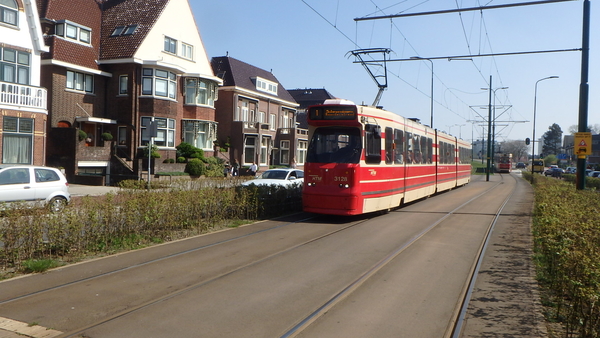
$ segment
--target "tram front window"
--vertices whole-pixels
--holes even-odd
[[[359,163],[362,148],[359,128],[335,128],[323,127],[316,129],[313,135],[308,149],[307,158],[307,162],[320,163]]]

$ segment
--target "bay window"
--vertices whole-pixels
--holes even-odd
[[[198,78],[186,78],[186,99],[185,103],[189,105],[206,105],[214,107],[214,103],[217,99],[218,87],[216,83]]]
[[[159,69],[149,68],[143,68],[142,73],[142,95],[150,95],[175,99],[176,87],[176,74],[174,73]]]
[[[184,142],[188,143],[196,147],[201,149],[212,150],[213,143],[216,139],[217,128],[217,124],[215,122],[194,120],[184,120],[183,123],[184,138]]]

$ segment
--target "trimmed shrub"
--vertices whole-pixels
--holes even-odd
[[[207,169],[205,163],[199,159],[195,158],[191,158],[187,163],[184,171],[192,176],[201,176],[206,174]]]
[[[190,158],[195,158],[204,159],[204,152],[202,149],[195,147],[188,143],[184,142],[182,142],[176,147],[177,151],[177,156],[179,157]]]

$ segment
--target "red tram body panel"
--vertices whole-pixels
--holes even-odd
[[[414,121],[375,107],[359,106],[344,100],[327,100],[325,104],[309,107],[308,116],[310,142],[304,167],[303,207],[306,212],[340,215],[355,215],[398,207],[404,202],[408,202],[429,196],[438,192],[466,184],[470,181],[471,144]]]

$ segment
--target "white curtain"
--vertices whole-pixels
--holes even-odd
[[[32,136],[26,135],[15,135],[5,134],[3,137],[3,141],[2,162],[6,164],[32,164]]]

